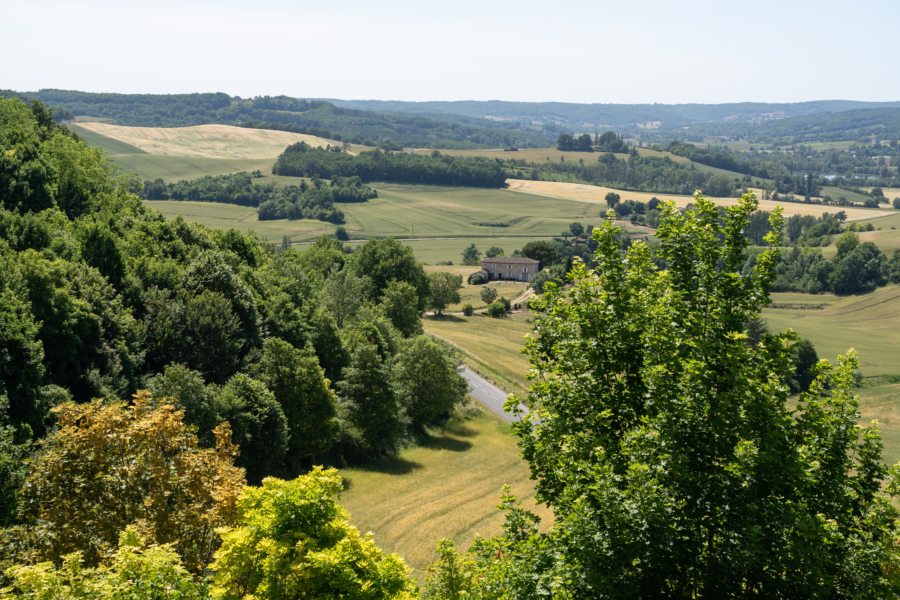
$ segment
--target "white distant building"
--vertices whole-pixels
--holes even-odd
[[[487,281],[506,280],[522,281],[527,282],[540,270],[540,261],[525,257],[499,257],[486,258],[481,260],[481,272]]]

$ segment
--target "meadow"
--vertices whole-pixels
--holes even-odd
[[[377,544],[388,551],[400,553],[422,579],[424,568],[435,558],[434,546],[442,538],[452,538],[459,548],[468,548],[477,534],[486,537],[501,533],[503,514],[497,509],[504,484],[529,508],[546,520],[552,517],[548,507],[534,503],[534,486],[529,477],[529,472],[507,424],[473,404],[468,419],[453,422],[419,446],[406,449],[399,456],[362,467],[342,470],[346,487],[340,501],[349,510],[352,522],[363,532],[374,531]]]

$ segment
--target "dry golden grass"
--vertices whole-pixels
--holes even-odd
[[[150,154],[158,155],[206,158],[276,158],[288,145],[302,141],[313,146],[320,146],[340,144],[332,140],[305,134],[213,124],[187,127],[168,128],[150,127],[131,127],[95,122],[81,122],[79,127],[109,138],[134,146]]]
[[[693,202],[693,196],[628,191],[587,184],[509,179],[507,182],[510,190],[536,195],[605,205],[605,195],[610,192],[618,193],[623,200],[633,200],[646,202],[655,197],[667,201],[672,201],[678,206],[685,206]],[[844,211],[849,221],[878,218],[893,215],[896,211],[889,209],[872,209],[857,207],[842,207],[764,200],[759,200],[760,210],[772,211],[776,206],[783,206],[785,216],[800,215],[820,216],[823,212],[833,212]],[[709,198],[718,204],[725,206],[732,205],[739,201],[735,198]]]
[[[486,537],[500,534],[504,516],[498,509],[502,485],[509,484],[513,493],[547,522],[552,516],[548,508],[534,503],[534,489],[528,470],[508,426],[495,417],[477,408],[473,418],[449,427],[421,445],[405,450],[397,458],[385,460],[360,468],[342,470],[347,487],[340,501],[349,510],[352,522],[362,531],[373,531],[378,544],[387,551],[399,553],[422,577],[424,568],[435,558],[434,549],[439,539],[452,538],[460,549],[467,549],[477,534]]]

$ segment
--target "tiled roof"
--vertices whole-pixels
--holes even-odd
[[[524,264],[531,265],[540,263],[540,261],[525,257],[518,257],[514,256],[512,257],[501,257],[485,258],[481,260],[482,265],[487,263],[504,264]]]

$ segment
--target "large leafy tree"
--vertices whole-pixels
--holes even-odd
[[[447,420],[457,406],[463,404],[468,390],[466,382],[457,371],[458,360],[454,360],[454,354],[448,346],[429,336],[420,335],[405,342],[392,362],[392,386],[401,404],[404,408],[411,428],[418,434],[424,433],[427,426],[439,425]]]
[[[374,285],[372,299],[378,299],[391,281],[404,281],[415,287],[419,302],[419,309],[424,309],[428,293],[428,279],[421,264],[415,257],[410,247],[393,238],[370,240],[355,250],[352,255],[349,266],[357,275],[370,277]]]
[[[281,406],[265,384],[244,374],[236,374],[219,391],[215,399],[217,412],[220,417],[230,423],[233,434],[232,440],[241,449],[236,463],[247,470],[247,479],[251,482],[259,482],[264,476],[272,473],[280,467],[287,451],[290,434],[287,419]]]
[[[258,367],[260,380],[271,390],[282,409],[286,419],[290,435],[286,457],[291,473],[299,472],[301,468],[310,464],[314,458],[323,456],[330,450],[336,439],[338,423],[336,411],[337,399],[316,357],[311,350],[298,350],[283,340],[272,338],[264,342]]]
[[[756,345],[748,343],[744,325],[767,303],[778,251],[767,249],[757,259],[752,273],[741,273],[747,241],[742,232],[758,203],[750,195],[721,214],[714,204],[698,196],[695,209],[681,213],[669,204],[658,229],[660,268],[645,243],[637,242],[623,255],[612,223],[595,230],[597,268],[590,270],[578,261],[573,269],[569,290],[548,285],[527,351],[537,375],[526,400],[529,411],[515,428],[542,500],[553,507],[556,522],[548,535],[540,534],[517,512],[518,525],[481,557],[506,556],[500,590],[551,591],[556,597],[597,598],[671,597],[882,598],[898,593],[897,512],[890,500],[897,494],[897,466],[890,471],[881,461],[881,441],[876,425],[860,426],[858,399],[852,392],[857,361],[851,352],[834,366],[820,362],[816,379],[795,405],[788,402],[789,380],[795,369],[797,336],[788,331]],[[780,213],[775,213],[773,231],[780,230]]]
[[[428,300],[428,305],[434,310],[436,315],[440,316],[449,305],[460,302],[461,298],[460,293],[462,286],[462,276],[460,275],[447,272],[438,272],[429,274],[430,284],[430,294]]]
[[[63,404],[54,409],[58,427],[40,443],[19,498],[22,527],[9,535],[19,536],[22,561],[58,560],[77,550],[88,565],[96,565],[116,551],[119,534],[131,524],[152,543],[173,543],[190,571],[198,571],[209,561],[218,540],[215,528],[233,523],[237,498],[244,483],[243,472],[232,465],[236,449],[231,443],[228,425],[216,428],[216,448],[199,449],[196,436],[182,421],[182,412],[169,405],[155,403],[146,391],[135,395],[132,406],[117,402],[109,403]]]
[[[377,457],[396,453],[406,433],[405,415],[390,384],[390,373],[375,344],[360,343],[354,351],[349,364],[343,371],[343,380],[337,384],[351,451],[361,453],[364,458]]]
[[[239,525],[222,530],[223,543],[211,568],[213,572],[212,595],[220,600],[318,598],[344,598],[352,600],[413,599],[416,587],[409,576],[409,569],[397,555],[386,555],[376,546],[371,535],[363,536],[350,525],[347,512],[334,500],[342,488],[341,476],[335,470],[318,467],[290,482],[267,477],[260,487],[247,487],[239,500]]]

